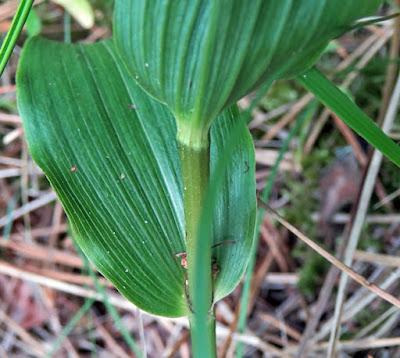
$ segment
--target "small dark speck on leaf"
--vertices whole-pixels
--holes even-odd
[[[72,165],[70,169],[71,172],[73,173],[77,172],[77,166],[76,165]]]

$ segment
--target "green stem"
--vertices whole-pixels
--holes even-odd
[[[202,214],[205,195],[209,179],[209,145],[207,140],[206,144],[200,140],[196,140],[194,145],[184,144],[180,141],[179,146],[182,169],[184,189],[184,206],[186,229],[188,288],[188,304],[190,309],[189,318],[191,330],[192,350],[194,358],[211,358],[216,357],[215,320],[213,309],[213,285],[211,255],[211,235],[199,236],[199,225]],[[197,145],[202,142],[201,146]]]
[[[13,19],[11,26],[4,40],[0,49],[0,76],[1,76],[15,46],[16,42],[29,14],[31,8],[33,4],[33,0],[22,0]]]

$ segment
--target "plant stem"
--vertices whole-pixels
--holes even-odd
[[[202,147],[179,143],[179,147],[182,169],[184,189],[184,207],[186,227],[186,236],[188,272],[188,303],[190,311],[189,316],[192,344],[192,350],[194,358],[211,358],[216,357],[215,318],[213,312],[213,286],[211,256],[211,234],[199,237],[199,225],[203,210],[203,205],[209,179],[209,145],[207,141]]]
[[[14,49],[16,42],[22,30],[28,16],[34,0],[22,0],[19,5],[16,13],[14,17],[10,28],[1,46],[0,51],[0,76],[1,76]]]

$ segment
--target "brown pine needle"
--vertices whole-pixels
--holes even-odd
[[[299,230],[288,222],[275,211],[262,201],[259,199],[258,201],[260,206],[261,206],[275,219],[282,225],[295,235],[306,244],[336,267],[345,273],[362,286],[366,288],[388,302],[399,308],[400,308],[400,300],[373,283],[370,282],[362,276],[357,273],[328,252],[306,236]]]

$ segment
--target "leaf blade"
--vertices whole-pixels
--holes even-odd
[[[382,0],[356,0],[344,2],[340,0],[276,0],[262,1],[223,0],[219,1],[197,0],[186,2],[153,0],[144,2],[140,0],[120,0],[115,3],[114,34],[119,50],[128,60],[138,82],[146,91],[169,107],[179,122],[189,122],[200,131],[206,128],[218,114],[261,83],[298,74],[313,65],[329,41],[349,28],[359,18],[373,13]]]
[[[396,144],[344,93],[315,68],[312,69],[297,77],[298,81],[307,89],[311,92],[325,105],[335,113],[350,127],[361,136],[369,143],[379,150],[389,159],[398,166],[400,166],[400,147]]]
[[[244,120],[240,116],[238,109],[233,107],[224,112],[217,120],[211,130],[212,141],[210,150],[211,162],[211,170],[210,189],[213,193],[214,200],[210,200],[209,207],[203,210],[213,211],[213,252],[219,267],[219,271],[216,283],[215,300],[221,299],[233,291],[246,269],[253,241],[257,206],[256,201],[255,156],[253,140]],[[220,182],[215,178],[217,175],[222,177]]]
[[[143,129],[141,119],[129,106],[134,100],[138,101],[149,111],[169,120],[158,140],[163,141],[162,135],[169,138],[173,132],[173,120],[165,109],[134,88],[126,88],[120,73],[127,75],[110,56],[106,45],[102,44],[90,46],[67,46],[40,40],[34,40],[27,44],[18,75],[20,111],[24,119],[26,133],[32,155],[45,172],[61,201],[69,217],[79,245],[104,275],[108,277],[125,296],[144,310],[160,315],[177,316],[185,314],[187,308],[183,299],[183,271],[173,254],[184,250],[182,216],[177,208],[170,210],[169,205],[180,205],[181,192],[177,178],[178,167],[174,161],[176,148],[172,146],[150,148]],[[40,60],[43,54],[54,56],[60,61],[50,61],[45,64]],[[157,165],[164,165],[164,179],[157,178]],[[164,268],[162,274],[152,266],[153,261]],[[38,73],[46,76],[41,80],[31,80]],[[163,190],[168,185],[173,187],[167,196]],[[158,180],[167,182],[158,190]],[[51,90],[59,91],[58,95],[48,95]],[[133,135],[134,130],[140,132],[143,136]],[[70,99],[62,106],[63,98]],[[29,65],[24,63],[29,56]],[[155,156],[163,159],[157,162]],[[129,151],[122,150],[125,145]],[[112,255],[111,261],[106,255]]]

